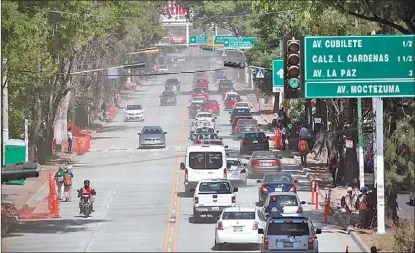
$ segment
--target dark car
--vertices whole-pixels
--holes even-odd
[[[232,123],[235,117],[238,116],[252,116],[252,114],[249,109],[245,108],[236,108],[231,111],[233,112],[228,112],[231,114],[230,118],[230,122]]]
[[[269,193],[274,192],[296,192],[297,188],[295,184],[299,182],[292,178],[291,174],[284,172],[268,172],[270,173],[265,173],[262,180],[257,180],[257,183],[262,183],[258,189],[259,203],[263,203],[267,197]]]
[[[222,79],[226,79],[226,73],[223,71],[218,71],[214,72],[214,78],[217,80]]]
[[[225,79],[221,79],[218,84],[218,92],[221,93],[226,89],[234,88],[233,87],[233,82],[231,80]]]
[[[191,119],[195,118],[198,112],[203,112],[204,110],[204,103],[193,103],[188,107],[189,109],[189,119]]]
[[[268,138],[270,138],[266,136],[264,132],[247,132],[242,135],[240,145],[240,152],[241,154],[246,153],[252,151],[265,151],[269,150],[269,143]]]
[[[177,78],[170,78],[172,79],[167,79],[165,83],[165,88],[166,92],[167,90],[176,91],[180,91],[180,84],[181,84]]]
[[[164,91],[160,96],[160,104],[161,106],[170,105],[177,105],[177,97],[174,91]]]

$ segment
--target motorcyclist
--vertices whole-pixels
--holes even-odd
[[[95,189],[93,189],[90,185],[90,181],[88,180],[84,180],[84,186],[79,190],[78,191],[78,197],[81,198],[82,194],[84,194],[88,193],[92,195],[91,198],[91,211],[94,212],[93,204],[96,193]],[[82,201],[79,202],[80,214],[84,213],[83,212],[82,207]]]
[[[277,198],[276,196],[272,196],[268,206],[267,207],[266,206],[265,213],[268,213],[269,217],[281,217],[283,212],[283,207],[277,202]]]

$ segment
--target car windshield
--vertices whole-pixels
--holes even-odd
[[[235,106],[238,107],[249,107],[249,104],[247,103],[236,103]]]
[[[241,118],[243,119],[239,119],[237,124],[240,125],[255,125],[259,124],[257,122],[257,120],[253,119],[245,119]]]
[[[277,203],[281,205],[288,206],[298,206],[298,204],[297,197],[293,195],[277,195],[276,197],[275,195],[276,201]]]
[[[235,95],[230,95],[230,97],[229,95],[227,99],[230,100],[232,100],[237,101],[235,100],[240,100],[240,97]]]
[[[202,133],[198,135],[197,138],[198,139],[219,139],[218,135],[215,133]]]
[[[167,92],[163,92],[162,95],[163,96],[175,96],[175,93],[170,91],[165,91]]]
[[[196,133],[214,133],[214,128],[202,127],[204,128],[198,128],[196,131]]]
[[[287,174],[271,174],[269,175],[265,175],[264,178],[264,183],[281,182],[293,182],[291,175]]]
[[[166,85],[177,85],[179,83],[178,79],[167,79],[166,81]]]
[[[208,81],[204,79],[199,79],[195,81],[198,83],[203,82],[204,82]]]
[[[203,104],[201,103],[192,103],[191,106],[193,108],[202,108],[203,106]],[[192,100],[195,102],[197,102],[197,100]]]
[[[192,126],[210,126],[210,122],[206,121],[194,121],[193,123],[192,121]]]
[[[232,84],[232,81],[227,79],[222,79],[224,80],[220,80],[220,84]]]
[[[227,160],[227,168],[230,168],[232,166],[241,166],[241,162],[238,160]]]
[[[142,106],[140,105],[127,105],[126,111],[127,110],[141,110],[142,108]]]
[[[200,102],[205,101],[205,98],[203,97],[194,97],[193,100],[195,102]]]
[[[222,153],[220,152],[190,152],[189,155],[189,167],[193,169],[218,169],[222,167],[223,166]]]
[[[204,182],[200,184],[199,188],[199,192],[202,193],[231,193],[231,191],[230,184],[227,182]]]
[[[243,137],[250,139],[257,139],[266,138],[265,134],[262,132],[256,132],[254,133],[245,133],[245,136]]]
[[[255,218],[255,212],[224,212],[222,218],[222,220],[254,220]]]
[[[296,236],[306,236],[310,235],[309,227],[307,222],[294,222],[290,223],[269,223],[267,230],[267,235],[277,235]]]
[[[203,142],[203,144],[210,145],[221,145],[223,144],[221,140],[219,139],[220,140],[210,139],[204,139]]]
[[[146,135],[147,134],[163,134],[163,131],[159,128],[145,128],[142,130],[142,134]]]
[[[205,89],[201,88],[194,88],[192,92],[195,93],[204,93],[207,91]]]
[[[255,159],[277,159],[277,156],[272,152],[255,152],[254,156],[252,157]]]
[[[215,100],[210,100],[206,103],[212,105],[216,105],[219,103]]]

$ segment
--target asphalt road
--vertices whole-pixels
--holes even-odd
[[[213,251],[215,221],[207,219],[204,223],[194,224],[192,218],[192,198],[184,197],[183,174],[179,169],[179,164],[184,158],[185,147],[191,144],[187,139],[190,120],[187,119],[188,92],[191,88],[192,74],[179,76],[182,83],[182,90],[177,106],[160,107],[158,95],[162,92],[164,79],[160,77],[150,82],[150,86],[143,92],[134,93],[130,103],[140,103],[145,107],[145,123],[131,122],[123,122],[121,114],[111,123],[92,141],[91,152],[84,155],[80,163],[74,166],[75,176],[73,182],[75,187],[72,191],[74,197],[77,188],[81,187],[84,179],[90,179],[97,192],[95,211],[90,219],[78,216],[79,210],[76,198],[71,202],[61,203],[60,210],[61,218],[39,221],[23,221],[11,235],[2,241],[2,252],[90,252],[165,251],[176,252],[180,251],[203,252]],[[304,205],[304,214],[313,218],[316,228],[323,228],[323,234],[319,235],[320,252],[343,252],[348,245],[350,253],[361,251],[348,235],[344,234],[331,218],[328,225],[323,223],[323,214],[321,210],[313,210],[314,205]],[[137,134],[143,125],[160,125],[167,133],[167,149],[137,150],[138,139]],[[299,199],[309,202],[311,198],[310,183],[295,164],[293,159],[283,158],[283,169],[292,173],[295,178],[299,180]],[[253,206],[257,200],[257,182],[249,180],[247,187],[241,188],[237,195],[237,203],[242,206]],[[238,142],[230,138],[229,114],[221,112],[217,127],[226,144],[232,149],[239,150]],[[220,95],[211,95],[211,99],[221,100]],[[230,151],[230,155],[238,155],[238,151]],[[230,248],[230,251],[247,249]],[[210,62],[204,61],[207,68]],[[189,67],[195,63],[187,63]]]

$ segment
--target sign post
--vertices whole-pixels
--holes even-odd
[[[273,88],[273,92],[283,92],[284,90],[284,65],[283,60],[273,60],[272,63],[272,76]]]
[[[382,35],[378,36],[334,36],[304,37],[305,91],[305,98],[320,98],[395,97],[413,97],[415,93],[415,74],[414,65],[415,55],[414,50],[415,44],[414,35]]]

